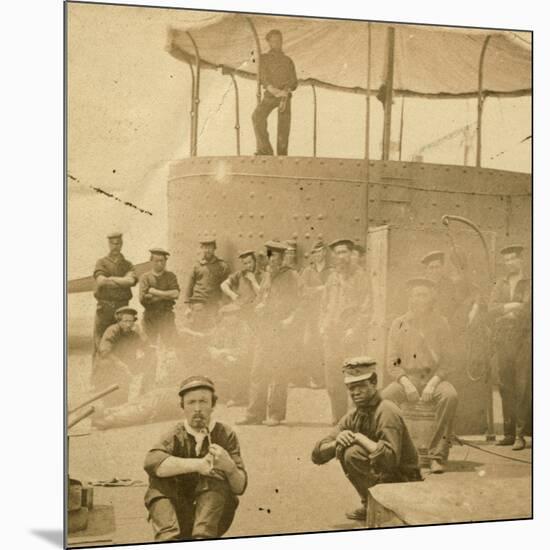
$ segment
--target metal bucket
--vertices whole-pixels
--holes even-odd
[[[412,403],[404,403],[401,407],[404,420],[410,434],[412,440],[415,445],[419,455],[419,462],[421,468],[429,467],[430,463],[429,448],[435,425],[435,408],[430,404],[426,404],[422,402]]]

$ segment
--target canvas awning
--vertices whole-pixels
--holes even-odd
[[[284,51],[294,60],[300,84],[314,83],[319,86],[351,92],[366,93],[367,22],[293,17],[215,13],[207,12],[186,22],[179,20],[177,28],[169,28],[167,49],[172,56],[185,61],[194,62],[195,50],[190,35],[196,43],[202,66],[213,69],[224,67],[232,69],[241,77],[256,79],[256,44],[251,23],[257,31],[263,52],[267,50],[265,35],[272,28],[280,29],[284,37]],[[530,34],[518,32],[395,24],[394,95],[425,97],[477,97],[480,56],[485,38],[491,34],[483,65],[483,94],[489,96],[518,96],[531,94],[532,84]],[[371,23],[371,90],[376,92],[384,82],[388,23]]]

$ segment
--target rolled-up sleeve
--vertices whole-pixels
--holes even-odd
[[[144,465],[144,469],[150,476],[155,476],[159,466],[169,457],[174,455],[175,439],[176,435],[173,430],[168,433],[153,447],[146,454]]]
[[[93,274],[93,276],[96,280],[100,275],[107,277],[111,276],[107,268],[103,259],[99,259],[96,263]]]

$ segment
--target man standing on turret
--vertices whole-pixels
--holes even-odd
[[[292,59],[283,53],[282,48],[283,39],[281,31],[275,29],[268,32],[266,36],[270,49],[266,54],[262,54],[260,60],[260,80],[264,90],[264,95],[262,100],[256,108],[252,116],[253,125],[256,136],[257,146],[256,155],[273,155],[273,149],[270,142],[267,127],[267,118],[274,109],[278,107],[278,124],[277,155],[285,157],[288,153],[288,141],[290,129],[291,111],[291,92],[297,88],[297,79],[295,67]]]

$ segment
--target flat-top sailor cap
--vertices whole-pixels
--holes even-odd
[[[366,253],[366,249],[362,245],[355,243],[353,245],[353,250],[357,251],[360,255],[364,255]]]
[[[287,246],[287,250],[297,250],[297,244],[296,240],[289,239],[291,240],[286,240],[285,243]]]
[[[326,246],[323,240],[321,239],[314,244],[314,245],[311,250],[311,253],[315,253],[324,249],[325,249]]]
[[[211,389],[209,390],[215,391],[214,384],[211,379],[205,376],[199,375],[196,375],[188,377],[181,382],[180,387],[178,393],[181,397],[185,392],[192,390],[202,388]]]
[[[153,248],[149,249],[149,252],[154,255],[159,255],[166,256],[166,257],[170,256],[170,253],[164,249],[157,247],[155,248]]]
[[[376,373],[376,360],[370,357],[364,356],[350,358],[345,360],[342,369],[344,376],[344,383],[347,384],[369,379]]]
[[[439,260],[444,263],[445,256],[445,252],[439,250],[435,250],[428,253],[421,259],[421,263],[425,265],[426,265],[433,261]]]
[[[113,232],[112,232],[107,235],[107,239],[115,239],[122,238],[123,234],[121,233],[123,232],[115,231]]]
[[[251,249],[249,250],[245,250],[239,253],[238,256],[239,258],[243,259],[249,256],[255,256],[256,254],[257,253],[253,250]]]
[[[407,280],[406,283],[408,289],[411,289],[415,287],[419,287],[434,288],[436,284],[432,280],[425,277],[414,277]]]
[[[517,256],[521,255],[524,249],[524,247],[518,244],[513,244],[505,247],[500,250],[500,254],[503,255],[515,253]]]
[[[338,238],[329,243],[329,247],[332,249],[337,246],[340,245],[344,245],[348,246],[350,250],[353,248],[354,244],[353,240],[352,240],[348,238]]]
[[[124,306],[119,308],[115,311],[115,315],[130,314],[135,315],[133,316],[137,317],[138,313],[135,309],[128,306]]]
[[[288,247],[285,243],[279,242],[281,241],[269,240],[271,241],[267,241],[264,245],[266,249],[280,252],[284,252]]]
[[[204,236],[199,238],[199,244],[216,244],[216,238],[212,235],[206,235]]]

